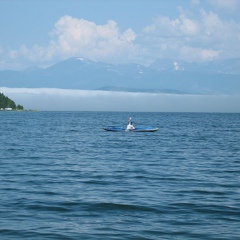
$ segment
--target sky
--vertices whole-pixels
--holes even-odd
[[[33,66],[46,67],[61,60],[73,57],[82,57],[94,60],[115,63],[139,63],[147,66],[159,58],[171,58],[189,61],[205,61],[240,57],[240,0],[111,0],[0,0],[0,70],[11,69],[22,69]]]
[[[194,61],[207,61],[234,58],[240,58],[240,0],[234,0],[0,0],[0,70],[21,70],[32,66],[47,67],[57,62],[73,57],[79,57],[111,63],[136,63],[148,66],[156,60],[165,58],[177,60]],[[229,96],[225,95],[185,95],[142,93],[132,93],[54,89],[45,89],[5,88],[0,86],[0,91],[27,109],[51,110],[96,111],[136,111],[197,112],[240,112],[240,95]]]

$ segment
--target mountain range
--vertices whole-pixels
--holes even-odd
[[[240,94],[240,59],[230,59],[218,61],[198,62],[189,63],[180,60],[166,59],[159,59],[147,67],[139,64],[113,64],[94,61],[82,58],[71,58],[57,63],[47,68],[29,68],[21,71],[5,70],[0,71],[0,87],[29,88],[54,88],[99,90],[143,92],[157,92],[181,94]]]

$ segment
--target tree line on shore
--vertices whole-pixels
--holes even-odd
[[[17,110],[24,110],[24,107],[23,106],[18,104],[17,106],[16,103],[12,100],[6,96],[2,93],[0,93],[0,109],[2,110],[6,109]]]

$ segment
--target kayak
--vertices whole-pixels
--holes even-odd
[[[128,130],[126,128],[111,126],[103,128],[105,131],[120,132],[126,132],[124,131],[129,132],[155,132],[159,130],[159,128],[154,128],[149,126],[145,127],[138,127],[134,129]]]

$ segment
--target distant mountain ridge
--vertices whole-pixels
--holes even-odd
[[[234,74],[240,74],[240,61],[239,57],[234,59],[218,60],[213,61],[201,62],[188,62],[180,60],[166,59],[159,59],[150,65],[150,69],[151,68],[159,70],[178,70],[182,71],[203,72],[213,73]]]
[[[183,94],[187,94],[186,92],[180,91],[169,89],[145,89],[133,88],[119,87],[109,86],[105,86],[107,87],[103,87],[95,90],[109,91],[113,91],[128,92],[132,92],[153,93],[160,93]]]
[[[10,70],[0,71],[0,86],[5,87],[13,87],[17,88],[21,87],[32,88],[54,88],[77,89],[92,89],[90,90],[101,89],[107,91],[124,91],[157,92],[172,93],[179,94],[183,93],[214,94],[240,94],[240,59],[231,59],[219,61],[213,61],[201,63],[190,63],[178,60],[168,59],[157,60],[148,67],[138,64],[113,64],[94,61],[82,58],[71,58],[57,63],[45,69],[37,68],[31,68],[21,71],[12,71]]]

